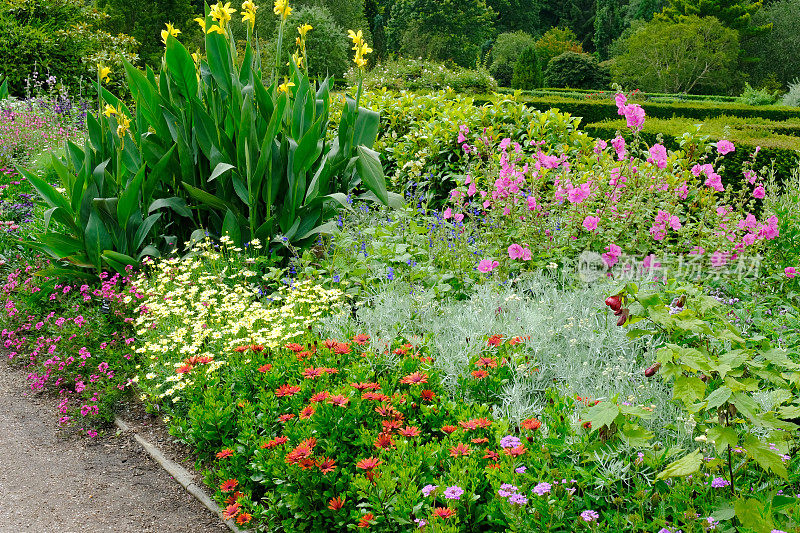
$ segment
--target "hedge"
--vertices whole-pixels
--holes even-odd
[[[725,168],[722,174],[723,184],[739,187],[742,177],[742,165],[749,158],[757,146],[761,147],[756,159],[756,168],[769,165],[774,160],[776,175],[779,181],[783,182],[791,176],[791,171],[800,165],[800,137],[772,133],[771,128],[780,129],[781,125],[800,128],[799,124],[757,124],[747,125],[743,128],[733,128],[724,120],[705,122],[700,134],[709,136],[709,143],[724,138],[734,143],[736,147],[735,151],[724,156],[723,161]],[[666,120],[648,118],[645,123],[641,136],[650,145],[657,142],[657,134],[663,134],[663,143],[669,150],[678,150],[681,137],[692,125],[691,121],[678,119]],[[628,140],[632,135],[624,120],[618,120],[587,124],[583,129],[592,136],[607,139],[615,137],[618,131]],[[727,135],[723,128],[729,125]]]
[[[686,102],[664,103],[643,101],[638,103],[645,109],[647,117],[669,119],[676,117],[683,117],[698,120],[705,120],[726,115],[733,115],[743,118],[762,118],[780,122],[795,118],[800,118],[800,108],[779,106],[750,106],[742,104]],[[543,111],[552,108],[556,108],[573,116],[582,117],[582,123],[586,124],[619,119],[616,103],[611,100],[597,100],[566,98],[557,96],[538,97],[522,95],[518,98],[527,105]],[[481,105],[491,102],[491,96],[475,96],[475,105]]]

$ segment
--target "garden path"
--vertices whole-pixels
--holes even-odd
[[[227,528],[183,489],[147,455],[131,437],[110,435],[93,439],[60,436],[52,398],[24,397],[27,388],[20,372],[4,365],[0,369],[0,503],[0,533],[67,533],[106,532],[151,533],[228,532]]]

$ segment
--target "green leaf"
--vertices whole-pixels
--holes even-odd
[[[707,432],[707,439],[713,442],[718,454],[722,454],[724,450],[726,450],[728,446],[734,447],[738,445],[739,436],[735,429],[731,427],[719,425],[715,425]]]
[[[142,165],[134,177],[132,182],[122,191],[117,206],[117,220],[121,228],[127,229],[129,220],[134,212],[140,209],[139,196],[145,176],[146,165]]]
[[[182,89],[187,100],[191,97],[196,96],[198,91],[198,86],[196,68],[193,60],[187,49],[173,36],[167,36],[165,59],[168,73],[175,81],[178,86]]]
[[[226,172],[237,167],[236,166],[223,162],[218,163],[209,177],[207,181],[210,182],[212,181]]]
[[[161,212],[147,217],[137,229],[133,241],[133,246],[130,253],[133,253],[141,247],[148,235],[151,229],[161,216]]]
[[[225,217],[223,221],[222,230],[223,235],[227,234],[231,238],[234,245],[238,247],[241,243],[241,230],[236,215],[229,209],[226,213]]]
[[[788,472],[779,454],[775,452],[762,443],[758,438],[752,435],[747,435],[744,440],[742,446],[747,452],[749,456],[753,458],[764,470],[770,471],[784,479],[788,479]]]
[[[192,216],[191,210],[187,206],[186,202],[183,198],[173,197],[158,199],[151,203],[148,209],[148,213],[152,213],[157,210],[165,207],[169,208],[179,215],[184,217],[191,218]]]
[[[757,533],[769,533],[773,530],[775,526],[770,513],[768,507],[758,500],[753,497],[748,499],[740,499],[734,502],[734,508],[736,512],[736,516],[744,527],[752,529]]]
[[[621,434],[624,441],[631,447],[642,447],[647,445],[649,440],[653,438],[654,434],[644,428],[635,424],[628,424],[626,423],[621,430]]]
[[[690,376],[680,375],[675,379],[673,395],[673,399],[680,400],[686,405],[688,405],[704,398],[705,394],[706,384],[699,378],[695,376]]]
[[[101,270],[101,254],[106,250],[112,248],[112,243],[111,238],[96,211],[92,210],[89,216],[84,235],[86,252],[90,261],[99,273]]]
[[[375,194],[384,205],[388,205],[389,199],[386,187],[384,172],[377,152],[363,146],[358,146],[357,151],[358,155],[356,165],[357,170],[360,177],[366,188]]]
[[[379,129],[380,118],[378,112],[363,108],[359,108],[354,128],[353,139],[353,145],[356,146],[362,145],[371,149],[377,137]]]
[[[711,392],[706,399],[707,404],[706,408],[710,410],[714,409],[724,404],[730,398],[733,393],[727,386],[723,386]]]
[[[585,419],[591,422],[593,431],[599,430],[601,427],[606,426],[610,427],[611,425],[620,413],[620,409],[614,402],[608,401],[603,401],[588,409]]]
[[[703,459],[702,452],[698,449],[682,458],[671,463],[660,473],[658,474],[657,479],[664,479],[674,477],[683,477],[693,474],[698,471],[702,463]]]
[[[50,207],[62,207],[70,216],[74,216],[72,208],[67,199],[47,182],[39,178],[34,174],[19,166],[15,166],[16,170],[27,179],[48,205]]]

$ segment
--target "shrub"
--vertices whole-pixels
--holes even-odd
[[[514,73],[511,86],[516,89],[524,89],[528,90],[537,88],[542,86],[543,80],[543,76],[540,63],[534,45],[524,49],[514,67]]]
[[[782,97],[781,102],[784,106],[800,107],[800,78],[796,78],[794,81],[789,84],[789,89],[787,93]]]
[[[536,41],[536,49],[543,71],[546,70],[550,60],[566,52],[582,53],[583,50],[574,32],[568,28],[553,27],[546,32]]]
[[[607,86],[610,80],[608,75],[599,65],[597,59],[588,54],[569,52],[564,53],[550,60],[544,74],[545,85],[555,87],[565,87],[586,89],[603,88]]]
[[[497,83],[485,69],[469,69],[457,67],[451,69],[439,63],[417,59],[401,59],[385,61],[377,65],[367,73],[364,79],[364,87],[375,91],[384,88],[397,91],[404,90],[424,91],[429,90],[441,90],[448,87],[461,92],[483,94],[494,91],[497,87]],[[348,80],[352,83],[356,82],[358,75],[358,70],[351,69],[348,74]]]
[[[746,82],[743,93],[738,97],[736,101],[746,105],[759,106],[772,105],[777,99],[777,95],[765,89],[755,89]]]
[[[515,67],[522,53],[528,48],[535,45],[535,41],[533,37],[522,31],[510,33],[504,33],[498,36],[494,43],[491,53],[491,64],[489,68],[491,74],[497,81],[500,86],[506,87],[510,87],[511,85]]]
[[[647,91],[675,93],[682,92],[724,92],[733,86],[737,78],[734,74],[738,59],[739,42],[737,32],[724,26],[715,18],[684,17],[678,23],[658,18],[641,26],[622,43],[622,54],[614,58],[614,80],[627,87],[635,87]]]

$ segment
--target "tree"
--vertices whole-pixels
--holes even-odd
[[[672,93],[709,92],[726,92],[736,80],[735,71],[739,46],[739,37],[736,31],[726,27],[714,17],[688,16],[675,22],[659,17],[648,23],[644,24],[621,44],[622,54],[616,57],[612,68],[615,80],[628,87],[634,87],[647,91]]]
[[[663,10],[667,3],[667,0],[631,0],[625,10],[625,23],[628,27],[633,21],[640,20],[648,21],[652,19],[655,14]]]
[[[567,51],[579,53],[583,53],[583,48],[577,41],[576,35],[572,30],[565,28],[553,27],[546,32],[536,43],[536,49],[542,69],[545,70],[551,59]]]
[[[494,25],[495,31],[499,34],[518,31],[522,31],[532,34],[536,33],[540,25],[540,20],[541,0],[486,0],[487,5],[498,15]]]
[[[451,61],[462,66],[473,66],[479,57],[481,45],[493,34],[492,24],[496,14],[486,5],[485,0],[395,0],[386,29],[389,51],[440,61]]]
[[[550,61],[544,74],[544,83],[549,87],[566,87],[578,89],[601,89],[608,85],[609,80],[607,73],[602,70],[594,56],[584,53],[577,53],[568,51],[554,58]]]
[[[619,0],[597,0],[597,9],[594,20],[594,26],[593,43],[601,61],[609,58],[609,48],[612,43],[622,32],[625,28],[625,11]]]
[[[513,75],[511,86],[516,89],[530,90],[542,87],[543,79],[541,65],[534,45],[525,48],[514,66]]]
[[[760,35],[748,41],[744,46],[746,55],[761,57],[760,61],[752,63],[747,69],[754,83],[761,84],[772,75],[784,88],[796,77],[800,75],[800,15],[800,0],[779,0],[766,7],[752,18],[755,25],[772,25],[772,31],[768,34]]]
[[[504,33],[498,36],[493,46],[491,54],[492,59],[489,70],[500,86],[507,87],[511,85],[512,77],[515,71],[515,66],[523,53],[527,48],[535,46],[535,41],[533,37],[527,33],[520,31],[510,33]],[[538,58],[536,62],[538,65]]]
[[[739,32],[740,42],[758,35],[764,35],[770,31],[770,24],[760,25],[753,25],[752,16],[762,8],[762,0],[669,0],[669,3],[659,15],[674,21],[685,16],[714,17],[725,26]]]

